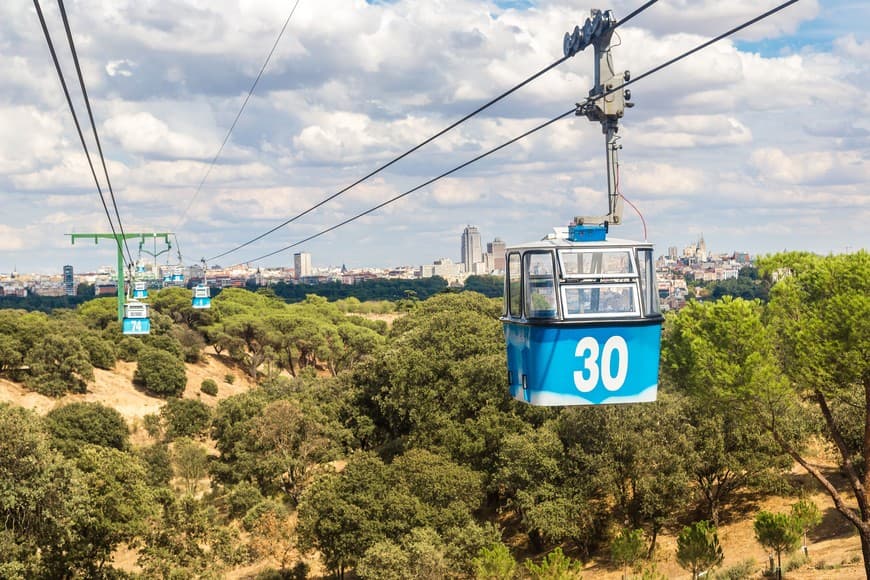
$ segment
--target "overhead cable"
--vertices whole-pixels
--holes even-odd
[[[526,137],[576,112],[577,108],[575,107],[527,131],[522,134],[463,163],[400,194],[350,218],[342,222],[297,242],[249,261],[250,262],[257,261],[269,257],[307,242],[352,222],[411,194],[476,162]]]
[[[93,165],[85,139],[73,105],[65,79],[60,65],[38,0],[33,0],[52,58],[54,64],[78,134],[86,156],[87,161],[96,185],[99,196],[111,229],[113,236],[117,239],[117,233],[107,204],[95,170]]]
[[[190,208],[198,196],[204,184],[221,154],[230,137],[257,85],[270,61],[272,56],[278,45],[289,23],[295,12],[300,0],[296,0],[277,37],[260,70],[250,88],[241,106],[223,140],[217,152],[214,156],[188,204],[182,213],[173,229],[177,229],[183,222]]]
[[[207,259],[212,261],[233,253],[258,241],[297,220],[376,175],[480,113],[561,64],[572,56],[563,56],[549,65],[466,115],[420,143],[333,194],[298,214],[273,227],[269,230],[229,250]],[[631,13],[617,25],[627,22],[650,6],[654,4],[659,0],[648,0],[645,4]]]
[[[63,0],[58,0],[58,4],[74,62],[85,105],[87,110],[91,126],[98,151],[110,196],[119,228],[121,232],[121,238],[128,257],[128,268],[132,266],[133,258],[129,248],[113,189],[109,176],[97,129],[80,65],[64,5]]]
[[[663,63],[620,85],[593,97],[587,97],[584,102],[578,103],[577,107],[550,120],[503,144],[409,190],[355,216],[306,238],[275,251],[247,261],[254,262],[272,256],[302,244],[345,225],[386,206],[471,164],[579,110],[583,105],[603,98],[659,71],[684,59],[700,50],[784,9],[800,0],[790,0],[750,20]]]

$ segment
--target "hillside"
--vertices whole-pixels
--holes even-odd
[[[835,511],[829,498],[800,467],[796,466],[792,478],[795,486],[807,491],[810,497],[821,509],[824,516],[823,522],[810,536],[811,563],[786,574],[789,579],[856,579],[864,577],[860,559],[860,542],[852,527]],[[158,412],[164,401],[146,394],[133,386],[132,379],[136,364],[119,361],[112,371],[95,369],[95,381],[90,385],[86,394],[68,395],[59,399],[52,399],[27,390],[19,384],[0,378],[0,401],[28,408],[43,414],[58,406],[75,401],[98,402],[116,409],[125,417],[131,426],[139,425],[144,415]],[[787,511],[795,497],[772,497],[759,500],[755,497],[744,497],[739,505],[740,512],[732,515],[719,529],[725,558],[722,570],[735,566],[749,559],[755,559],[755,577],[762,577],[757,572],[765,564],[766,554],[753,537],[752,518],[761,509],[777,512]],[[211,352],[205,353],[202,363],[186,364],[188,383],[183,397],[201,400],[209,405],[216,405],[218,401],[251,388],[252,384],[247,376],[238,369],[227,364],[226,359]],[[684,578],[689,576],[675,561],[676,539],[672,529],[659,538],[656,568],[668,578]],[[585,565],[584,578],[591,579],[613,580],[622,579],[622,571],[613,569],[608,562],[592,560]],[[205,378],[211,378],[219,384],[219,393],[215,398],[201,393],[198,387]],[[233,570],[226,575],[233,578],[249,578],[264,566],[252,565]],[[115,564],[134,570],[135,554],[122,552]],[[231,385],[223,379],[229,374],[236,376]]]
[[[157,412],[165,400],[147,394],[133,385],[133,376],[136,366],[135,362],[118,361],[113,370],[94,369],[95,379],[88,387],[88,392],[84,394],[71,394],[55,399],[25,389],[22,385],[0,378],[0,402],[8,402],[44,414],[56,407],[76,401],[98,402],[116,409],[131,423],[145,415]],[[252,385],[247,375],[238,369],[227,365],[226,359],[216,355],[210,348],[199,363],[186,363],[187,383],[183,398],[199,399],[212,407],[220,400],[250,389]],[[220,387],[216,398],[200,393],[200,384],[207,378],[213,379]],[[232,384],[226,383],[224,379],[231,373],[235,378]]]

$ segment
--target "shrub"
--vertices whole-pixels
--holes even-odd
[[[195,363],[201,360],[202,349],[205,347],[205,341],[200,333],[189,328],[177,326],[173,328],[172,334],[181,346],[184,359],[186,362]]]
[[[751,577],[756,573],[757,561],[753,558],[749,558],[716,573],[713,577],[716,580],[743,580]]]
[[[212,417],[211,409],[201,401],[188,399],[170,398],[160,411],[160,415],[166,426],[166,437],[171,440],[180,437],[195,437],[207,430],[210,425]]]
[[[120,360],[127,362],[133,362],[137,360],[140,351],[144,345],[139,339],[128,336],[124,336],[118,344],[117,353]]]
[[[139,352],[138,363],[134,376],[134,382],[158,396],[163,396],[167,397],[180,395],[184,390],[187,383],[186,370],[183,362],[176,356],[166,351],[145,347]]]
[[[265,499],[257,486],[250,482],[244,481],[233,487],[228,496],[229,514],[232,517],[239,518],[244,516],[252,508],[263,501]]]
[[[809,558],[801,553],[794,556],[789,559],[784,567],[784,572],[789,572],[801,568],[809,563]]]
[[[87,391],[87,383],[94,379],[93,368],[88,355],[77,336],[58,333],[53,333],[41,337],[26,354],[24,364],[30,367],[31,377],[25,382],[33,389],[48,396],[60,396],[69,391],[83,393]]]
[[[539,564],[527,559],[525,563],[525,566],[533,580],[542,580],[550,578],[571,579],[578,579],[581,577],[582,565],[581,561],[576,561],[565,555],[560,547],[556,547],[553,551],[548,554]]]
[[[170,353],[174,355],[180,360],[184,359],[183,347],[179,341],[170,335],[150,334],[142,338],[144,344],[152,348]]]
[[[164,487],[168,485],[173,475],[173,471],[170,454],[167,445],[160,443],[141,449],[138,454],[146,468],[146,483],[152,487]]]
[[[267,512],[272,512],[279,516],[286,515],[286,509],[282,504],[275,500],[271,499],[264,499],[249,509],[243,518],[242,523],[244,529],[250,532],[254,527],[257,521]]]
[[[54,446],[68,456],[75,455],[82,444],[90,444],[122,450],[129,448],[129,432],[127,424],[118,411],[99,403],[85,402],[74,402],[50,411],[46,417],[46,425],[53,439]]]
[[[150,437],[157,439],[162,437],[163,428],[160,416],[156,414],[147,414],[143,416],[143,426]]]
[[[216,382],[212,379],[204,379],[201,384],[200,390],[204,393],[211,396],[216,396],[218,393],[218,386]]]
[[[233,384],[235,380],[235,375],[231,373],[229,373],[224,376],[224,381],[228,384]]]
[[[114,368],[117,358],[117,354],[114,345],[109,341],[91,334],[82,337],[81,342],[88,354],[92,365],[97,368],[108,370]]]

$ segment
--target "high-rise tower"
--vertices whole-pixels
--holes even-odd
[[[461,243],[461,261],[466,272],[473,272],[475,263],[483,262],[483,258],[480,233],[477,227],[469,225],[463,231]]]
[[[306,252],[294,253],[294,266],[296,279],[301,279],[312,275],[311,254]]]
[[[72,265],[64,265],[63,268],[63,283],[64,291],[67,296],[74,296],[76,293],[76,288],[74,282],[74,271]]]
[[[499,238],[495,238],[493,241],[487,244],[487,252],[491,257],[491,264],[493,270],[503,271],[505,268],[505,253],[506,245],[504,241]]]

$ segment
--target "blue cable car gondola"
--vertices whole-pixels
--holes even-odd
[[[659,308],[652,244],[605,238],[603,234],[596,241],[572,241],[564,231],[540,241],[507,248],[504,322],[510,390],[513,397],[535,405],[570,405],[643,402],[656,400],[660,338],[662,318]]]
[[[129,299],[124,306],[124,315],[122,323],[122,330],[124,335],[145,335],[150,333],[150,327],[149,308],[148,304],[140,302],[134,299]]]
[[[617,129],[630,95],[620,87],[628,72],[615,74],[610,51],[610,39],[617,23],[611,12],[594,11],[582,28],[564,36],[564,55],[570,56],[592,44],[595,51],[595,84],[587,100],[578,107],[577,114],[601,124],[606,140],[608,195],[608,212],[605,216],[576,217],[572,225],[541,241],[506,248],[505,304],[502,319],[505,333],[510,391],[514,398],[536,405],[578,405],[647,402],[656,400],[662,316],[659,309],[652,244],[607,238],[609,226],[622,223],[622,197],[618,190]]]
[[[211,300],[210,289],[207,280],[207,265],[204,258],[201,260],[203,272],[203,278],[202,282],[193,288],[193,292],[192,307],[195,309],[210,309],[211,305]]]
[[[141,280],[135,281],[134,282],[132,295],[134,299],[142,299],[148,297],[147,286],[146,282]]]
[[[210,289],[205,283],[196,285],[193,289],[192,307],[195,309],[209,309],[211,305]]]

